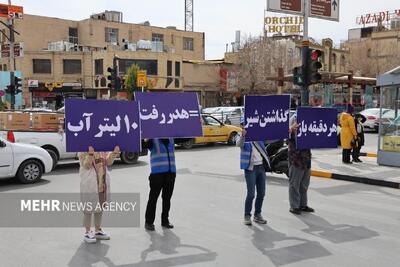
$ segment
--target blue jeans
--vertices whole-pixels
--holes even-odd
[[[245,202],[245,216],[251,216],[252,205],[255,195],[255,190],[257,190],[257,196],[255,202],[255,215],[261,215],[262,206],[265,194],[266,186],[266,176],[264,168],[262,165],[255,165],[252,171],[245,170],[245,176],[247,187],[247,194]]]

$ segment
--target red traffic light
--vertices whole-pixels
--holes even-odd
[[[319,50],[313,50],[311,53],[311,58],[313,61],[317,61],[322,54],[323,53]]]

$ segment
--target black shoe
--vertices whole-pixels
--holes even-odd
[[[145,229],[149,231],[155,231],[155,227],[154,224],[146,223],[145,224]]]
[[[289,211],[294,214],[299,215],[301,214],[301,210],[298,208],[290,208],[290,210]]]
[[[316,211],[312,208],[307,206],[303,207],[300,208],[302,212],[314,212]]]
[[[358,158],[354,160],[355,162],[362,163],[364,161],[362,161]]]
[[[163,228],[172,229],[174,228],[174,225],[168,222],[169,223],[162,223],[162,226]]]

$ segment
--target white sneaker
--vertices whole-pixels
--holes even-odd
[[[84,241],[87,243],[96,243],[97,240],[94,235],[92,231],[88,232],[87,231],[84,235]]]
[[[96,231],[94,235],[95,238],[99,240],[110,240],[110,235],[106,233],[102,230],[98,231]]]

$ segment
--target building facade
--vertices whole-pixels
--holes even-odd
[[[123,23],[121,12],[107,11],[102,13],[93,15],[88,19],[76,21],[32,15],[24,15],[23,19],[15,21],[15,29],[18,33],[15,42],[23,44],[23,56],[16,58],[15,69],[21,71],[23,78],[23,106],[44,107],[55,109],[63,105],[63,98],[68,97],[103,98],[115,96],[115,92],[109,90],[107,78],[108,74],[107,68],[112,67],[114,58],[118,58],[119,73],[122,77],[132,64],[137,64],[142,69],[147,71],[148,79],[148,90],[185,90],[183,68],[183,60],[204,60],[205,54],[205,33],[181,31],[173,27],[162,28],[152,26],[147,22],[141,24]],[[10,69],[8,57],[2,57],[0,61],[1,70],[5,71]],[[8,41],[3,36],[0,43],[4,45]],[[8,31],[0,27],[0,30]],[[117,95],[123,96],[123,92]]]

